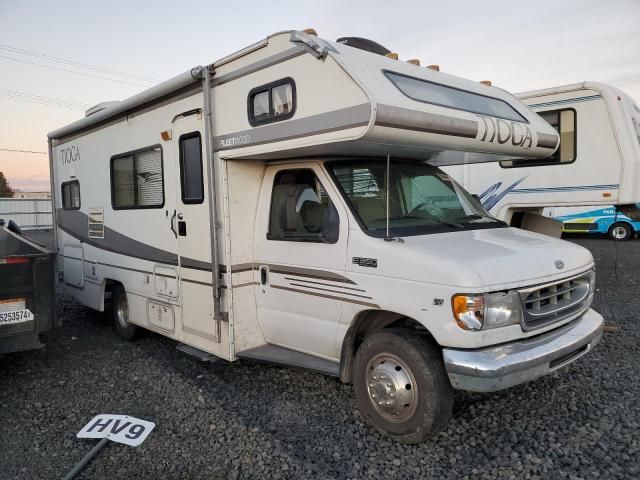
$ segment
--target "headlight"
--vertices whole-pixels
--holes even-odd
[[[466,330],[475,330],[496,328],[519,323],[522,317],[520,297],[517,292],[500,292],[496,293],[475,295],[455,295],[452,300],[452,306],[454,318],[459,326]]]

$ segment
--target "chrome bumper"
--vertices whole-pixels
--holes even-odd
[[[591,350],[601,338],[604,324],[602,316],[590,308],[582,317],[560,328],[526,339],[477,350],[464,350],[444,348],[443,355],[445,366],[452,386],[457,389],[479,392],[492,392],[520,384],[535,379],[567,365]]]

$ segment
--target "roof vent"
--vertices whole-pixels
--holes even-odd
[[[359,37],[342,37],[337,39],[337,43],[340,43],[351,47],[356,48],[380,55],[386,55],[391,52],[383,46],[371,40]]]
[[[109,101],[107,102],[102,102],[92,107],[85,111],[85,117],[87,117],[101,111],[120,103],[120,101]]]

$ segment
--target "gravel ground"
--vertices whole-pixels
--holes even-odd
[[[352,387],[315,373],[244,362],[202,363],[175,350],[176,343],[150,333],[132,344],[120,341],[108,319],[61,296],[57,313],[64,317],[65,326],[45,336],[46,350],[8,355],[0,360],[0,478],[50,479],[62,477],[96,442],[74,438],[77,431],[97,413],[122,413],[153,421],[158,425],[142,446],[135,448],[110,443],[83,472],[82,478],[100,479],[123,478],[183,479],[200,478],[580,478],[640,478],[640,375],[640,324],[634,315],[640,306],[637,290],[640,277],[639,241],[616,243],[602,239],[571,239],[590,249],[596,258],[599,282],[594,307],[621,331],[607,334],[594,351],[556,374],[494,395],[456,392],[453,417],[447,429],[431,441],[417,446],[397,445],[369,429],[356,409]]]

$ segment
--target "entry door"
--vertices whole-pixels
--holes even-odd
[[[217,325],[213,317],[213,291],[211,271],[209,201],[207,193],[208,166],[204,156],[204,134],[201,114],[194,114],[176,121],[172,139],[175,145],[175,163],[177,183],[176,206],[173,219],[175,232],[178,242],[182,315],[182,325],[185,332],[201,336],[219,342]]]
[[[304,166],[275,166],[267,168],[256,225],[256,249],[255,254],[258,284],[256,289],[259,326],[263,334],[270,343],[317,355],[333,358],[339,357],[335,344],[336,331],[340,318],[343,298],[350,284],[345,277],[345,264],[348,230],[347,216],[327,176],[316,163]]]

